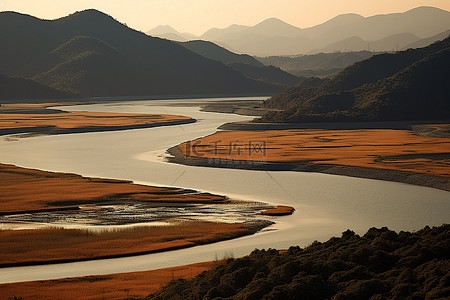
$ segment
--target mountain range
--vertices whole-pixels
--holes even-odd
[[[343,14],[316,26],[302,29],[288,24],[281,20],[274,18],[268,19],[254,26],[232,25],[224,29],[212,28],[196,39],[211,41],[234,52],[258,56],[270,56],[293,55],[324,52],[343,51],[358,51],[362,50],[377,51],[393,51],[400,50],[410,44],[425,38],[429,38],[450,29],[450,12],[432,7],[419,7],[403,13],[396,13],[366,17],[356,14]],[[169,33],[185,40],[193,39],[192,35],[178,33],[172,28],[166,32],[160,28],[153,30],[149,34],[170,38],[167,34]],[[429,44],[437,40],[431,40]]]
[[[154,38],[129,28],[104,13],[92,9],[72,14],[56,20],[43,20],[27,15],[11,12],[0,12],[0,39],[2,43],[0,50],[0,74],[23,77],[47,86],[74,94],[85,96],[134,96],[192,94],[228,94],[269,93],[282,90],[281,86],[250,79],[231,67],[193,52],[175,42],[158,38]]]
[[[270,112],[262,117],[262,121],[289,122],[327,122],[350,121],[387,121],[420,120],[444,120],[450,118],[450,78],[448,70],[450,69],[450,36],[443,40],[423,48],[411,49],[395,53],[388,53],[377,55],[352,65],[348,67],[330,79],[323,80],[311,85],[310,80],[306,80],[293,88],[287,89],[284,93],[274,96],[263,104],[267,107],[276,108],[282,112]]]

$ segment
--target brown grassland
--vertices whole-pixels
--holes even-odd
[[[111,201],[170,202],[184,202],[195,203],[224,201],[225,197],[206,193],[191,193],[194,191],[175,188],[156,187],[133,184],[129,181],[93,178],[88,178],[73,174],[48,172],[17,167],[12,165],[0,164],[0,214],[38,210],[77,208],[78,205]]]
[[[4,113],[0,114],[0,129],[7,130],[7,129],[28,128],[50,127],[60,129],[70,129],[90,127],[116,127],[153,125],[181,121],[192,120],[188,117],[175,115],[147,114],[114,113],[96,112],[64,112],[62,113],[50,113],[46,114],[38,113]]]
[[[65,229],[59,228],[28,230],[0,230],[0,265],[23,265],[41,263],[72,261],[140,254],[183,248],[234,238],[252,233],[250,229],[241,224],[220,223],[196,221],[185,221],[166,226],[138,227],[98,233],[80,229]]]
[[[119,299],[144,297],[157,291],[172,280],[181,278],[190,279],[220,263],[218,262],[206,262],[189,265],[162,269],[142,272],[123,273],[110,275],[81,277],[52,280],[5,284],[0,284],[0,299],[6,299],[14,297],[21,297],[24,299],[68,299]]]
[[[179,149],[184,155],[205,158],[216,158],[238,160],[254,160],[271,162],[300,164],[304,163],[351,166],[413,172],[444,177],[450,177],[450,139],[441,137],[419,136],[408,130],[389,130],[383,129],[349,130],[293,129],[291,130],[242,131],[226,131],[218,132],[212,135],[179,145]],[[265,151],[254,151],[251,143],[265,142]]]

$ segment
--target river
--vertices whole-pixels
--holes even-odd
[[[220,101],[230,99],[187,99],[183,100],[155,100],[72,106],[60,108],[72,111],[97,111],[143,113],[161,113],[185,115],[198,119],[196,123],[175,126],[123,131],[43,136],[14,140],[0,139],[0,162],[14,164],[18,166],[45,170],[76,173],[85,176],[125,179],[144,184],[164,186],[175,186],[226,195],[233,199],[262,201],[267,203],[292,205],[297,211],[291,216],[273,218],[277,223],[269,229],[254,235],[197,247],[161,253],[122,258],[50,265],[7,268],[0,269],[0,283],[52,279],[68,277],[149,270],[211,260],[228,256],[244,256],[256,248],[286,248],[292,245],[305,246],[315,240],[323,241],[350,228],[360,235],[373,226],[386,226],[394,230],[417,230],[427,225],[440,225],[449,221],[450,193],[442,190],[391,182],[324,174],[280,171],[271,172],[186,166],[164,162],[165,149],[179,143],[215,132],[217,127],[227,122],[248,120],[252,117],[204,112],[200,112],[198,107],[190,104],[213,100]]]

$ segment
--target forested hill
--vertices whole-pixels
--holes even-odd
[[[265,102],[265,106],[283,110],[283,112],[272,112],[265,115],[261,120],[280,122],[303,122],[318,121],[322,122],[351,121],[436,120],[450,118],[450,62],[450,37],[423,48],[411,49],[393,54],[385,54],[377,55],[348,67],[329,80],[325,80],[317,86],[311,87],[305,87],[301,82],[297,87],[291,88]]]
[[[0,50],[0,74],[20,76],[34,80],[51,87],[66,90],[86,96],[156,95],[169,94],[217,94],[264,93],[280,91],[280,87],[250,79],[228,66],[195,53],[174,42],[158,38],[154,38],[132,29],[101,12],[90,9],[55,20],[42,20],[34,17],[13,12],[0,12],[0,39],[2,43]]]

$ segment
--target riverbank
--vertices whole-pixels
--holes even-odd
[[[274,171],[279,170],[290,171],[315,172],[339,175],[393,181],[426,186],[450,191],[450,139],[446,137],[422,136],[407,130],[373,129],[333,130],[313,129],[288,129],[284,130],[265,130],[223,131],[172,147],[168,151],[172,156],[169,161],[189,165]]]
[[[205,271],[209,270],[213,267],[221,263],[219,262],[204,262],[183,266],[140,272],[123,273],[99,276],[90,276],[60,279],[6,284],[0,284],[0,291],[1,299],[13,299],[13,297],[27,299],[97,299],[101,298],[108,299],[124,299],[129,298],[144,297],[156,292],[171,281],[175,279],[190,279]]]

